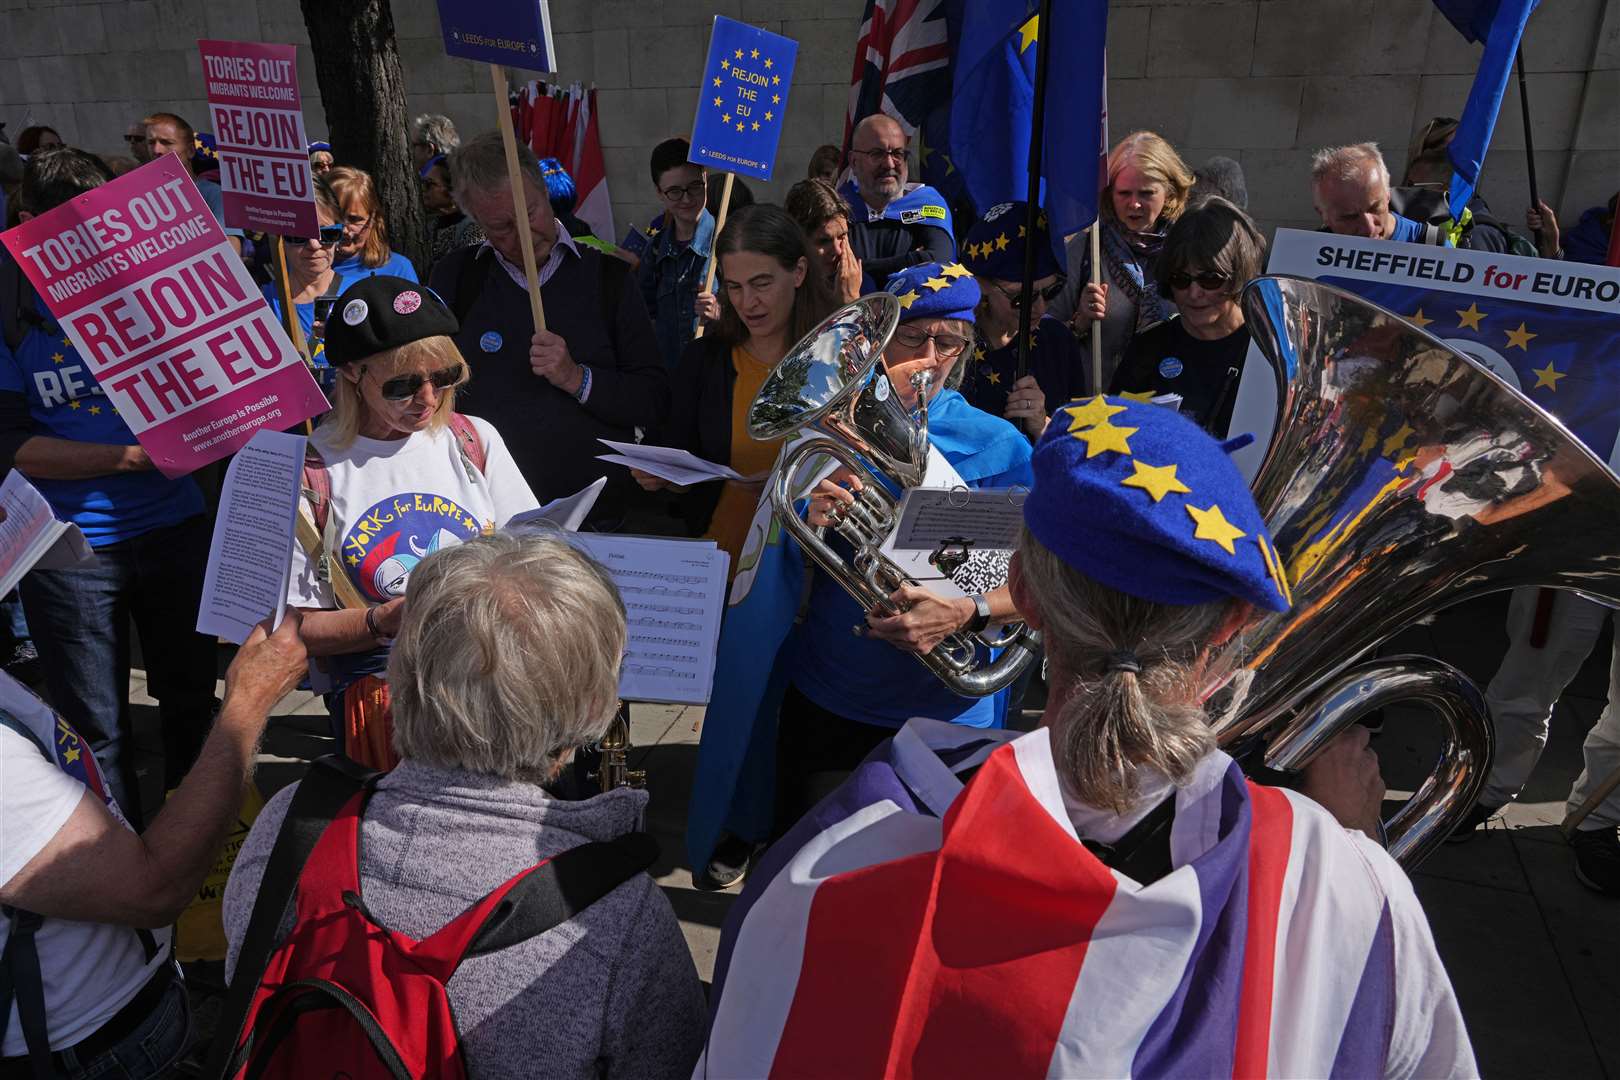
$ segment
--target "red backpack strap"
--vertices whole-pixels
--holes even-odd
[[[470,418],[459,413],[452,412],[449,419],[450,429],[457,439],[462,453],[482,477],[485,473],[487,459],[486,450],[474,424]]]
[[[302,478],[303,493],[309,501],[314,522],[318,533],[324,537],[326,525],[329,515],[332,488],[330,474],[321,455],[312,443],[307,443]]]
[[[660,849],[649,834],[636,832],[605,842],[590,842],[565,851],[512,877],[454,920],[423,940],[412,951],[413,960],[445,982],[449,979],[464,958],[494,952],[529,939],[555,928],[656,862]]]

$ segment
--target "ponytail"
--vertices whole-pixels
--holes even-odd
[[[1038,604],[1056,692],[1060,680],[1065,694],[1052,723],[1055,759],[1069,795],[1088,805],[1118,813],[1128,812],[1136,800],[1141,769],[1154,769],[1179,786],[1189,780],[1199,760],[1215,749],[1215,738],[1196,695],[1195,668],[1199,653],[1219,624],[1225,604],[1178,606],[1158,604],[1112,590],[1070,568],[1026,531],[1019,549],[1019,573]]]

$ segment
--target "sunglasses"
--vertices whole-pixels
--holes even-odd
[[[1172,289],[1183,290],[1188,289],[1195,282],[1205,291],[1218,291],[1227,287],[1231,280],[1230,275],[1216,271],[1207,271],[1196,274],[1189,274],[1185,272],[1175,272],[1168,275],[1167,282]]]
[[[895,331],[894,340],[907,349],[919,349],[928,341],[932,339],[936,353],[943,358],[952,358],[961,354],[967,346],[969,340],[958,335],[946,333],[938,334],[927,334],[913,328],[902,327]]]
[[[379,392],[386,401],[405,401],[415,396],[424,383],[430,383],[436,391],[445,391],[459,384],[463,377],[465,369],[463,364],[458,365],[425,375],[417,373],[395,377],[380,383]]]
[[[335,248],[342,240],[345,228],[341,225],[321,226],[318,239],[322,247]],[[296,236],[287,236],[285,242],[295,245],[307,244],[311,238]]]
[[[1066,289],[1067,282],[1064,276],[1060,275],[1053,283],[1042,289],[1036,290],[1039,298],[1049,303],[1058,297]],[[1014,309],[1021,309],[1025,302],[1025,294],[1021,291],[1017,293],[1010,293],[997,283],[992,282],[998,290],[1003,294]]]

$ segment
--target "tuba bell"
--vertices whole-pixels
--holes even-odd
[[[1227,749],[1268,738],[1265,762],[1274,768],[1297,769],[1340,730],[1370,710],[1398,701],[1419,701],[1438,713],[1446,734],[1438,768],[1385,829],[1389,849],[1405,866],[1415,865],[1445,837],[1476,800],[1491,762],[1492,726],[1479,690],[1456,669],[1424,656],[1359,660],[1399,630],[1459,601],[1524,585],[1568,589],[1610,606],[1620,605],[1620,478],[1561,424],[1483,364],[1382,308],[1327,284],[1290,277],[1261,277],[1241,297],[1248,327],[1275,372],[1278,405],[1276,429],[1252,487],[1293,596],[1289,613],[1255,612],[1211,653],[1201,692],[1219,740]]]
[[[927,469],[927,377],[913,381],[922,405],[914,417],[901,402],[881,364],[882,352],[899,323],[899,299],[885,292],[862,297],[832,314],[790,351],[769,375],[748,411],[748,434],[761,442],[793,435],[806,436],[786,452],[771,481],[769,493],[775,514],[817,565],[850,593],[865,610],[899,611],[888,597],[902,585],[916,583],[879,549],[899,522],[898,503],[889,490],[919,486]],[[1035,656],[1040,635],[1028,626],[1014,626],[998,637],[957,632],[918,659],[953,692],[966,697],[985,697],[1011,684]],[[829,457],[863,478],[863,488],[833,527],[854,549],[848,562],[827,542],[824,528],[811,528],[794,506],[794,480],[810,461]],[[992,663],[980,661],[977,645],[1005,649]]]

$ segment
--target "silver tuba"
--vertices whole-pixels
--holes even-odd
[[[1203,698],[1223,747],[1267,736],[1266,764],[1287,770],[1301,766],[1337,732],[1373,708],[1415,698],[1437,712],[1447,735],[1437,769],[1385,829],[1390,852],[1411,867],[1440,842],[1475,801],[1490,765],[1493,729],[1478,689],[1456,669],[1424,656],[1359,659],[1400,629],[1462,600],[1523,585],[1568,589],[1610,606],[1620,603],[1620,478],[1560,423],[1480,362],[1377,306],[1330,285],[1289,277],[1262,277],[1246,287],[1242,300],[1251,334],[1274,368],[1278,396],[1277,427],[1252,487],[1291,586],[1293,606],[1287,613],[1255,612],[1213,651],[1205,671]]]
[[[900,302],[891,294],[875,292],[836,311],[792,349],[773,370],[749,409],[749,435],[763,442],[805,431],[815,434],[789,451],[777,468],[769,492],[775,513],[816,564],[849,592],[865,610],[897,610],[888,597],[902,585],[914,582],[879,549],[898,522],[898,504],[885,485],[903,489],[922,483],[928,459],[926,383],[917,385],[924,404],[915,418],[896,395],[880,361],[884,349],[899,322]],[[1040,637],[1029,627],[1016,626],[996,638],[957,632],[918,659],[956,695],[983,697],[1010,685],[1035,655]],[[863,489],[833,528],[855,549],[848,563],[827,542],[822,528],[811,528],[795,509],[793,482],[807,462],[829,456],[863,478]],[[976,645],[1006,649],[994,662],[980,663]]]

